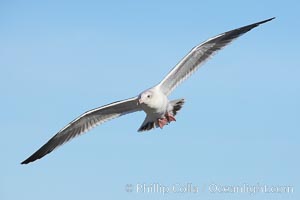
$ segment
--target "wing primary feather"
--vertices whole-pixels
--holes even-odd
[[[80,135],[98,125],[112,119],[123,115],[141,110],[137,105],[137,97],[129,99],[112,103],[92,110],[86,112],[71,122],[63,128],[55,135],[45,144],[39,149],[29,157],[20,164],[27,164],[43,157],[51,152],[55,149],[60,146],[77,136]]]
[[[247,32],[261,24],[265,23],[274,19],[275,18],[271,18],[266,20],[255,23],[239,28],[223,33],[211,38],[200,44],[196,46],[176,65],[168,74],[158,85],[165,94],[168,95],[181,83],[185,80],[192,74],[201,66],[211,57],[234,40]]]

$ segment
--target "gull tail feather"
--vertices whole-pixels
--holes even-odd
[[[185,100],[183,99],[175,99],[177,100],[173,100],[170,102],[173,108],[172,109],[172,113],[174,117],[182,107],[185,102]]]

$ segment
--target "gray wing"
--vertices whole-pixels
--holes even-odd
[[[55,149],[73,138],[82,134],[88,131],[94,127],[107,121],[123,115],[142,110],[138,106],[138,101],[136,96],[135,98],[131,98],[126,100],[116,102],[94,109],[86,112],[71,122],[62,129],[54,136],[44,145],[28,158],[20,164],[27,164],[41,158]]]
[[[261,24],[265,23],[275,18],[271,18],[266,20],[249,25],[236,29],[223,33],[211,38],[206,41],[195,47],[175,66],[168,74],[158,85],[164,93],[164,94],[169,95],[180,83],[186,79],[202,65],[206,61],[211,57],[218,51],[230,43],[235,39],[247,32]]]

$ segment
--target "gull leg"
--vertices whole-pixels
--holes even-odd
[[[168,122],[169,121],[165,118],[161,118],[159,119],[158,120],[158,125],[162,130],[163,126],[165,126]]]
[[[168,122],[175,121],[176,121],[175,117],[171,114],[170,113],[166,113],[165,116]]]

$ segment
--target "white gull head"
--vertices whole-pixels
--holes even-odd
[[[167,96],[163,93],[161,91],[159,88],[160,87],[154,87],[152,88],[147,90],[141,93],[138,97],[138,101],[143,110],[148,114],[149,113],[158,113],[165,112],[167,109],[168,101],[169,103]]]

